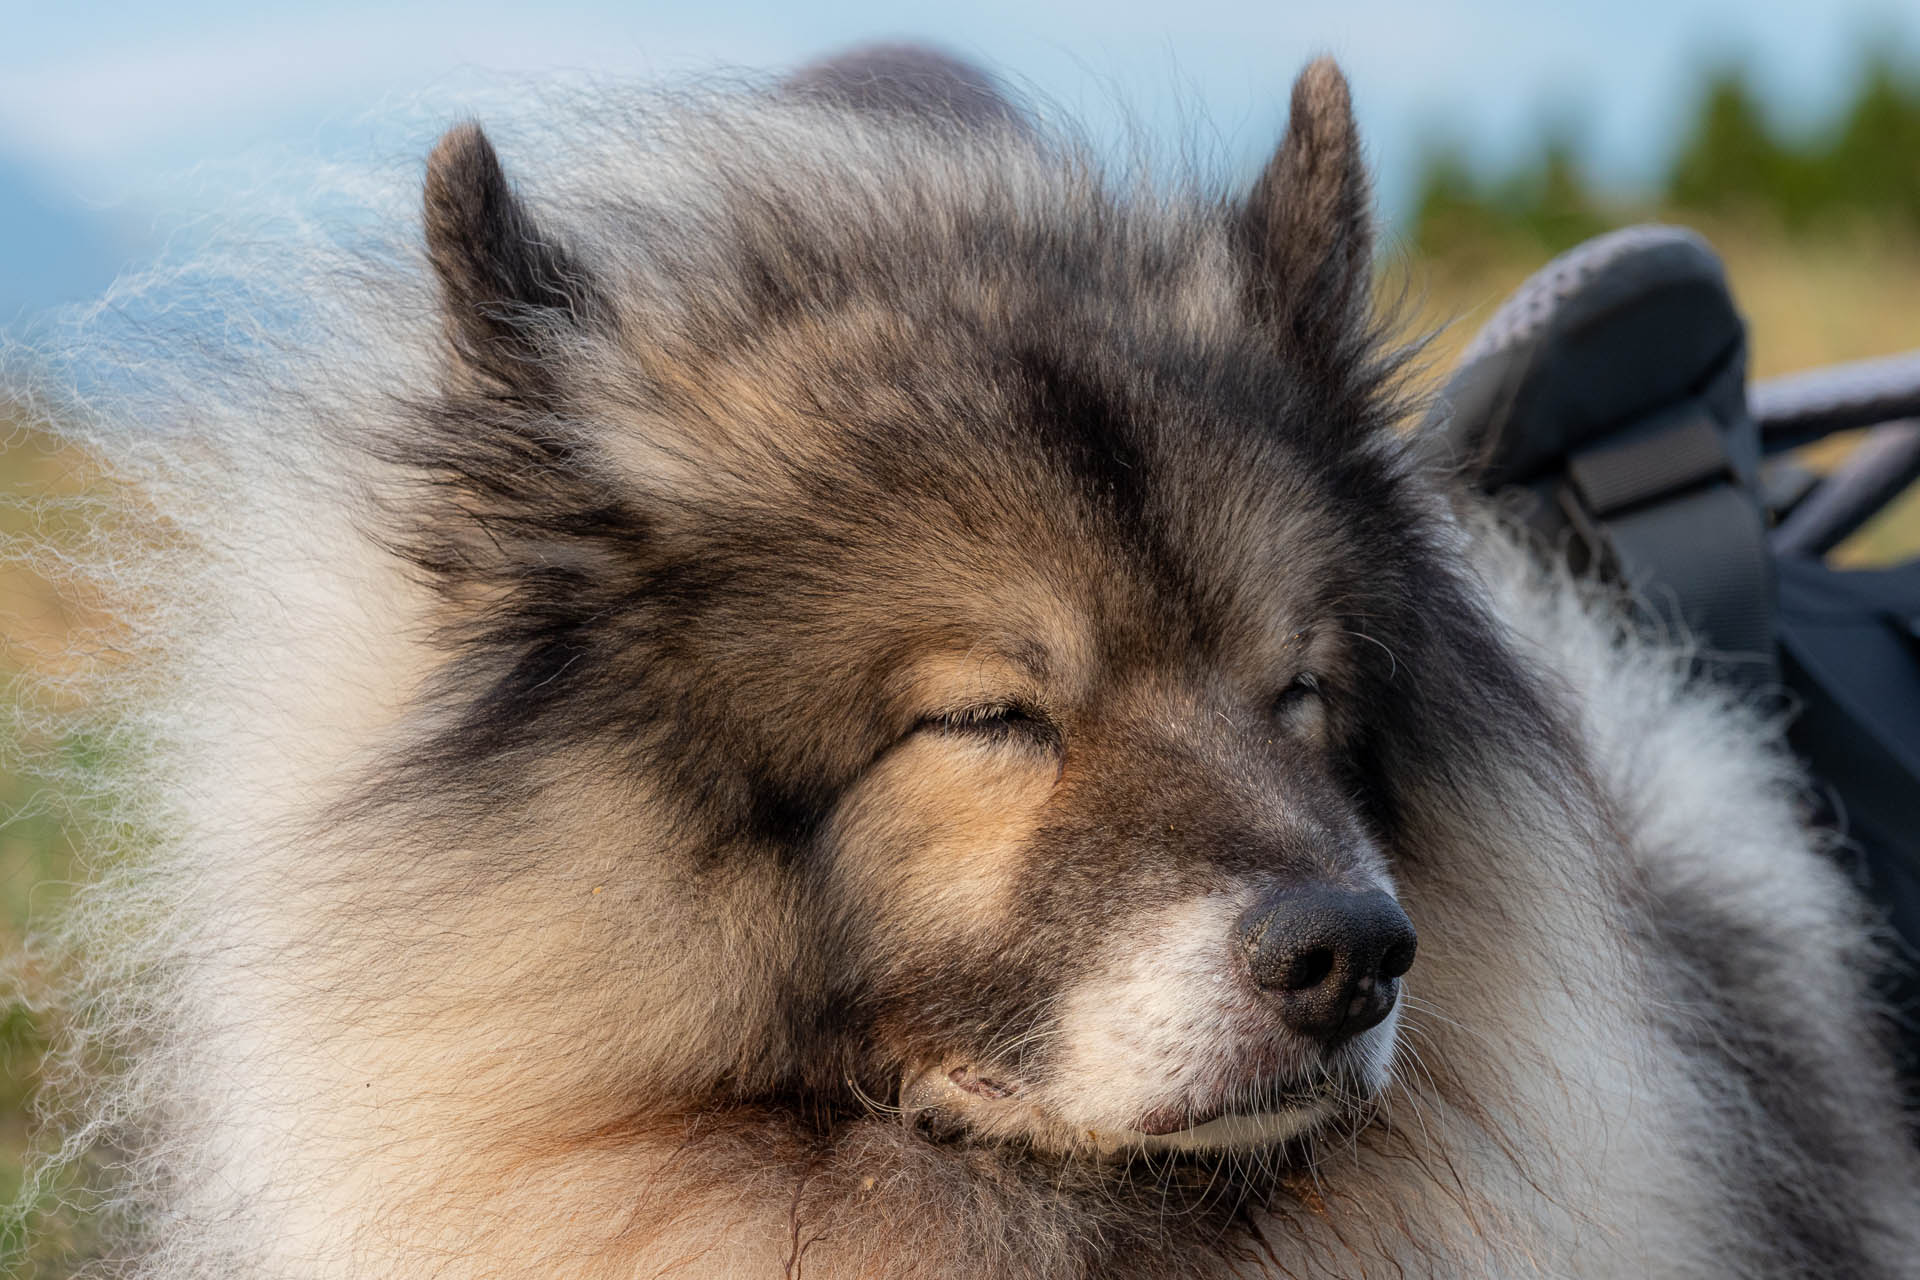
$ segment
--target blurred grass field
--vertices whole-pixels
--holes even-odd
[[[66,799],[20,765],[27,756],[40,760],[68,756],[70,743],[45,741],[25,709],[46,707],[45,692],[35,677],[61,669],[79,618],[74,606],[19,556],[22,540],[43,535],[45,503],[75,492],[76,458],[43,435],[23,429],[0,406],[0,540],[10,553],[0,558],[0,687],[7,689],[6,714],[0,718],[0,955],[30,990],[36,981],[35,958],[22,946],[31,925],[57,911],[68,894],[79,864],[62,809]],[[20,1194],[32,1099],[51,1027],[45,1013],[18,999],[0,999],[0,1274],[27,1274]]]
[[[1912,91],[1882,131],[1896,148],[1914,144],[1897,155],[1912,186],[1893,193],[1914,216],[1829,217],[1805,190],[1828,191],[1816,181],[1825,151],[1789,164],[1748,137],[1755,126],[1710,95],[1690,146],[1713,133],[1715,109],[1733,120],[1724,150],[1759,154],[1789,193],[1768,216],[1754,217],[1695,198],[1676,207],[1656,204],[1662,216],[1697,226],[1722,253],[1751,334],[1753,373],[1760,377],[1920,347],[1920,195],[1920,90]],[[1502,299],[1558,249],[1634,214],[1608,213],[1586,194],[1564,154],[1550,148],[1537,171],[1482,186],[1441,164],[1429,177],[1427,198],[1404,254],[1387,271],[1387,287],[1416,302],[1412,322],[1439,333],[1429,350],[1429,377],[1440,377]],[[20,741],[17,717],[7,717],[0,738],[0,955],[19,955],[30,927],[58,908],[76,871],[74,849],[56,807],[44,802],[39,783],[18,768],[23,755],[66,751],[72,744]],[[79,609],[18,559],[0,558],[0,677],[10,689],[59,659]],[[15,1201],[28,1136],[27,1113],[50,1028],[44,1013],[16,1001],[0,1008],[0,1206]],[[10,419],[0,405],[0,538],[13,545],[33,528],[35,498],[72,492],[79,461]],[[1920,551],[1919,485],[1837,553],[1851,563],[1885,562]],[[22,1223],[0,1207],[0,1272],[29,1274],[33,1262],[16,1252]],[[1822,145],[1851,165],[1867,164],[1849,124]],[[1876,90],[1869,74],[1861,100],[1872,107]],[[1741,171],[1721,187],[1739,188]]]

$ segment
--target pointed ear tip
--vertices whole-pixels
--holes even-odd
[[[1296,78],[1292,96],[1295,110],[1303,109],[1316,116],[1323,116],[1331,112],[1351,114],[1351,95],[1347,78],[1336,60],[1330,55],[1322,55],[1309,62]]]
[[[467,156],[492,152],[492,145],[479,121],[469,119],[455,123],[442,134],[431,150],[429,158],[430,166]]]
[[[1347,87],[1347,78],[1337,59],[1332,54],[1322,54],[1309,61],[1299,74],[1299,82],[1312,86],[1343,90]]]
[[[425,187],[428,204],[444,204],[475,184],[475,178],[479,176],[482,185],[490,185],[501,171],[497,155],[488,137],[477,121],[467,120],[450,127],[434,144],[427,158]]]

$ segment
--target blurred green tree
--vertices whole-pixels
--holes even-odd
[[[1417,187],[1414,228],[1414,244],[1422,253],[1455,253],[1523,239],[1532,248],[1554,254],[1613,225],[1593,193],[1574,133],[1568,128],[1549,129],[1533,156],[1509,172],[1486,179],[1476,173],[1459,147],[1435,145],[1424,159]]]
[[[1868,60],[1857,95],[1830,141],[1812,159],[1819,169],[1819,190],[1826,194],[1827,214],[1860,214],[1898,223],[1910,230],[1920,231],[1920,76],[1904,75],[1893,59],[1879,53]]]
[[[1764,210],[1790,226],[1802,225],[1811,211],[1815,175],[1805,171],[1798,158],[1777,137],[1743,68],[1725,65],[1708,74],[1695,119],[1683,136],[1666,184],[1666,200],[1675,207],[1722,215],[1747,215]]]
[[[1636,201],[1595,191],[1572,130],[1549,126],[1532,154],[1504,173],[1477,172],[1457,145],[1429,146],[1420,174],[1411,236],[1423,254],[1475,256],[1501,245],[1556,252],[1613,225],[1662,211],[1766,222],[1791,233],[1828,232],[1862,224],[1920,234],[1920,73],[1881,46],[1861,57],[1855,90],[1835,122],[1795,138],[1773,124],[1745,68],[1723,63],[1705,73],[1696,106],[1681,128],[1664,184],[1651,200]]]

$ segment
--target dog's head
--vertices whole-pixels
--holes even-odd
[[[1230,202],[1115,192],[1022,124],[874,116],[806,98],[720,122],[667,193],[631,190],[545,218],[516,194],[477,128],[449,133],[428,165],[425,224],[450,353],[442,386],[395,449],[425,479],[404,548],[444,596],[446,662],[432,741],[414,757],[456,819],[501,824],[497,855],[596,879],[598,922],[574,969],[643,1103],[803,1102],[815,1112],[896,1102],[940,1129],[1024,1139],[1050,1149],[1225,1148],[1277,1143],[1347,1112],[1385,1087],[1417,937],[1395,883],[1419,857],[1417,803],[1448,788],[1447,743],[1470,754],[1511,705],[1443,513],[1393,433],[1388,368],[1370,316],[1368,194],[1343,77],[1324,61],[1299,78],[1286,137],[1251,193]],[[515,846],[514,824],[570,835]]]

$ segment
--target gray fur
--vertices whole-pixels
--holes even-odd
[[[1393,362],[1366,310],[1365,188],[1342,80],[1323,62],[1302,77],[1288,138],[1250,198],[1109,179],[1078,145],[1029,121],[960,120],[781,89],[582,105],[503,166],[478,129],[453,132],[429,162],[424,219],[350,255],[303,242],[275,265],[236,260],[235,348],[198,353],[142,324],[95,327],[67,367],[108,371],[63,428],[139,506],[84,558],[128,631],[83,710],[137,750],[112,781],[123,846],[71,914],[70,1156],[110,1150],[105,1274],[146,1279],[553,1275],[1889,1277],[1916,1274],[1915,1168],[1863,986],[1870,952],[1861,906],[1816,846],[1775,724],[1686,681],[1684,656],[1621,630],[1607,601],[1541,568],[1394,434]],[[1294,880],[1394,885],[1421,935],[1383,1082],[1275,1036],[1193,923]],[[1128,1074],[1155,1083],[1164,1066],[1133,1046],[1172,1046],[1257,1101],[1257,1072],[1322,1073],[1338,1117],[1287,1144],[1186,1156],[1113,1150],[1084,1135]],[[900,1115],[950,1051],[1008,1078]],[[1142,1011],[1104,1058],[1080,1033],[1118,1007]],[[1273,699],[1303,669],[1325,685],[1310,716]]]

